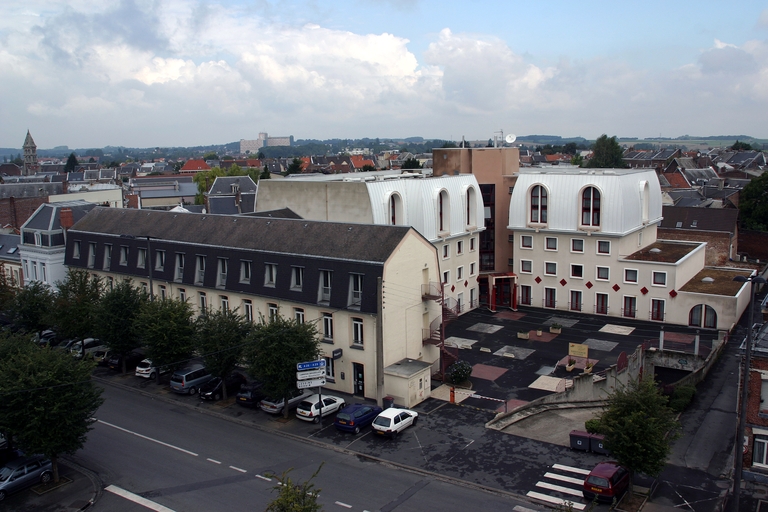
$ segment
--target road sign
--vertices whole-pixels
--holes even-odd
[[[321,360],[306,362],[297,363],[297,370],[301,371],[304,370],[308,370],[322,368],[326,367],[326,363],[325,359],[321,359]]]
[[[323,368],[319,368],[321,369],[302,371],[296,373],[296,378],[299,380],[313,379],[326,376],[326,370]]]
[[[323,386],[327,383],[325,378],[319,378],[317,379],[305,380],[301,380],[297,381],[296,385],[298,389],[304,389]]]

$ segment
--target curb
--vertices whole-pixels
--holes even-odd
[[[99,476],[94,472],[82,466],[76,462],[69,456],[62,457],[66,464],[87,476],[93,485],[94,491],[93,490],[94,495],[89,502],[78,510],[83,511],[94,505],[99,500],[103,493],[103,483]]]

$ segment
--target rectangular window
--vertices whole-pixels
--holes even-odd
[[[163,271],[165,264],[165,251],[163,250],[156,250],[155,255],[155,269],[159,271]]]
[[[477,238],[473,237],[468,241],[470,241],[469,248],[470,251],[475,251],[476,247],[476,239]]]
[[[229,301],[227,296],[220,296],[220,306],[222,311],[229,311]]]
[[[250,284],[251,279],[251,275],[252,261],[242,260],[240,267],[240,283],[246,284]]]
[[[268,317],[270,321],[272,321],[276,319],[278,314],[278,308],[277,304],[273,303],[268,303]]]
[[[47,282],[47,277],[46,264],[42,262],[41,261],[40,266],[41,281],[45,283]]]
[[[582,311],[582,292],[580,291],[572,290],[570,293],[570,300],[569,309],[573,311]]]
[[[531,305],[532,301],[531,292],[531,286],[527,285],[520,285],[520,304],[525,305]]]
[[[464,278],[463,271],[463,266],[459,266],[457,269],[457,281],[459,281],[463,279]]]
[[[545,274],[548,275],[556,275],[557,273],[557,263],[555,262],[545,262]]]
[[[333,319],[332,314],[328,313],[323,313],[323,338],[327,341],[331,341],[332,343],[333,337]]]
[[[245,319],[249,322],[253,322],[254,321],[253,310],[253,305],[251,300],[245,299],[243,301],[243,307]]]
[[[756,466],[768,467],[768,437],[760,435],[754,435],[753,451],[752,464]]]
[[[509,235],[508,236],[508,242],[510,243],[514,243],[514,236],[515,235],[511,234]]]
[[[476,273],[476,263],[472,262],[474,263],[470,263],[470,276],[474,276]]]
[[[121,246],[120,249],[120,265],[125,267],[128,263],[129,252],[129,248],[126,246]]]
[[[147,261],[147,253],[146,248],[139,248],[138,250],[137,267],[142,269],[146,267]]]
[[[114,279],[110,276],[108,276],[107,279],[107,284],[108,288],[110,291],[114,289]]]
[[[320,270],[320,277],[319,288],[318,301],[326,303],[330,301],[331,295],[332,272],[328,270]]]
[[[217,286],[222,287],[226,286],[228,270],[228,260],[225,258],[218,258],[217,281]]]
[[[442,246],[442,255],[443,259],[449,258],[450,253],[449,248],[449,244],[448,246],[447,244]]]
[[[201,315],[204,315],[207,311],[207,296],[205,292],[199,292],[199,305],[201,313]]]
[[[92,242],[89,244],[88,261],[88,265],[87,263],[88,268],[94,268],[96,259],[96,243]]]
[[[652,284],[656,286],[666,286],[666,278],[667,280],[666,272],[653,272],[653,277]]]
[[[532,236],[530,235],[522,235],[520,236],[521,244],[521,248],[525,248],[529,249],[532,248]]]
[[[574,278],[583,278],[583,267],[582,265],[572,264],[571,267],[571,277]]]
[[[324,358],[326,362],[325,370],[326,374],[326,381],[335,382],[335,377],[334,358],[326,356]]]
[[[530,260],[522,260],[520,261],[521,265],[520,269],[521,273],[525,273],[528,274],[532,273],[532,261]]]
[[[625,296],[624,299],[623,311],[622,313],[624,317],[631,318],[636,318],[636,297],[629,296]]]
[[[179,288],[178,290],[179,294],[179,298],[181,302],[185,302],[187,298],[185,289],[183,288]]]
[[[605,281],[609,280],[609,267],[602,267],[598,266],[596,270],[596,279]]]
[[[556,251],[557,249],[557,241],[558,241],[556,237],[546,237],[545,240],[545,250]]]
[[[350,274],[349,294],[348,301],[348,307],[354,307],[359,308],[361,304],[362,299],[363,287],[363,275],[359,274]]]
[[[508,258],[508,266],[513,267],[514,267],[514,258]]]
[[[596,295],[595,314],[601,314],[608,315],[608,294],[598,293]]]
[[[104,254],[104,262],[103,269],[106,270],[110,270],[111,266],[112,246],[111,244],[107,244],[105,245]]]
[[[206,261],[206,257],[199,254],[196,258],[196,274],[195,283],[199,285],[204,282],[205,275]]]
[[[598,254],[603,254],[605,255],[610,254],[610,241],[598,241],[597,244],[597,250]]]
[[[81,242],[77,240],[73,242],[73,258],[75,259],[79,259],[81,255]]]
[[[665,301],[660,299],[652,299],[651,310],[651,320],[660,321],[664,321],[665,313]]]
[[[305,316],[304,309],[300,308],[294,308],[294,317],[297,323],[300,324],[304,324],[305,322]]]
[[[295,291],[301,291],[303,287],[304,273],[304,267],[292,267],[292,276],[291,289]]]
[[[275,287],[276,280],[277,264],[265,263],[265,271],[264,286],[271,287]]]
[[[556,308],[556,288],[545,288],[544,290],[545,294],[544,307],[547,308]]]
[[[448,284],[450,281],[450,271],[444,271],[443,274],[443,284]]]
[[[625,269],[625,274],[624,278],[625,282],[630,283],[637,283],[638,281],[638,270],[634,269]]]
[[[459,240],[460,241],[457,241],[456,251],[457,255],[459,255],[463,254],[463,241]]]
[[[160,285],[158,286],[160,298],[161,300],[165,300],[167,297],[167,291],[166,286],[162,285]]]
[[[363,332],[363,320],[359,318],[352,318],[352,325],[353,335],[352,340],[354,345],[363,345],[364,341]]]
[[[178,282],[180,282],[183,280],[185,261],[185,254],[181,253],[176,253],[176,262],[174,279]]]
[[[584,251],[584,240],[582,239],[572,239],[571,242],[571,252],[578,253],[583,253]]]
[[[34,233],[35,245],[38,246],[42,246],[42,234],[38,232],[36,232]]]

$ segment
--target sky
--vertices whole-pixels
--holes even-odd
[[[336,0],[331,1],[221,0],[3,0],[0,35],[0,147],[21,148],[28,129],[39,148],[163,147],[220,144],[258,137],[259,132],[305,139],[419,136],[447,140],[485,140],[500,134],[545,134],[594,139],[604,133],[624,137],[743,134],[768,139],[768,3],[752,0],[683,2],[647,0],[526,1]]]

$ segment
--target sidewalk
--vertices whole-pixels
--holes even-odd
[[[102,493],[101,482],[95,474],[88,470],[67,459],[59,459],[60,486],[43,493],[38,485],[8,496],[0,504],[0,510],[5,510],[17,512],[43,512],[80,511],[89,509]]]

